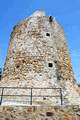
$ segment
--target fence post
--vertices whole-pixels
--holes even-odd
[[[31,96],[30,101],[30,105],[32,105],[32,87],[31,89]]]
[[[0,102],[0,106],[2,104],[3,96],[3,94],[4,88],[2,88],[1,98]]]
[[[62,94],[62,89],[60,87],[60,95],[61,101],[61,105],[63,105],[63,101]]]

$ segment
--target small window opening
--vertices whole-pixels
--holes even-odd
[[[48,63],[49,68],[50,67],[53,67],[53,64],[52,63]]]
[[[50,36],[50,33],[46,33],[46,36]]]
[[[52,22],[53,21],[53,17],[51,15],[49,18],[49,22]]]
[[[53,113],[51,112],[46,112],[46,116],[53,116]]]

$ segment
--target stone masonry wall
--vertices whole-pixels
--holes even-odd
[[[72,120],[72,119],[76,120],[79,120],[80,118],[80,109],[77,107],[71,106],[73,107],[68,106],[64,107],[56,107],[58,106],[52,107],[41,107],[43,106],[39,107],[33,107],[35,106],[31,107],[12,107],[7,106],[3,107],[0,107],[0,120],[69,120],[67,119]]]
[[[45,16],[42,14],[41,16],[37,13],[37,15],[32,16],[27,19],[26,19],[14,27],[13,31],[11,35],[11,38],[8,51],[7,57],[5,63],[4,70],[1,82],[0,81],[0,86],[13,87],[28,87],[32,88],[36,87],[47,88],[62,88],[63,92],[63,99],[65,104],[79,104],[80,102],[80,97],[79,99],[80,93],[79,95],[80,90],[75,83],[75,80],[69,55],[69,54],[66,43],[66,39],[64,34],[63,29],[56,21],[57,20],[50,21],[50,17]],[[44,93],[43,91],[43,96],[46,92],[47,94],[48,95],[54,95],[57,93],[52,90],[50,91],[46,91],[46,89]],[[59,100],[55,98],[51,100],[49,99],[53,105],[54,102],[51,101],[54,101],[58,104]],[[34,92],[40,94],[41,91],[39,90]],[[7,91],[7,94],[11,92],[9,91]],[[77,97],[77,102],[76,100]]]

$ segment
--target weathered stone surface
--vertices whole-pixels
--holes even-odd
[[[26,19],[14,27],[13,31],[11,35],[11,39],[8,51],[7,57],[5,63],[4,70],[1,82],[0,81],[0,86],[11,87],[28,87],[32,88],[36,87],[47,88],[56,88],[54,87],[62,88],[63,94],[63,98],[64,104],[76,105],[80,104],[80,88],[76,85],[74,76],[68,50],[66,43],[66,40],[63,29],[57,22],[54,18],[50,22],[50,17],[46,16],[45,15],[45,14],[40,12],[36,12],[37,13],[33,15],[27,19]],[[39,100],[36,104],[41,102],[41,104],[53,105],[57,104],[60,105],[60,99],[56,98],[47,98],[47,100],[44,96],[43,98],[34,98],[34,100]],[[35,90],[34,93],[35,95],[39,95],[43,94],[43,97],[45,94],[50,95],[55,95],[60,92],[59,91],[49,90],[44,90],[42,94],[40,90]],[[7,90],[5,94],[18,94],[18,91],[21,95],[22,93],[29,94],[29,91],[27,91],[23,90],[19,92],[18,90]]]
[[[58,106],[53,107],[12,107],[6,106],[8,107],[0,107],[0,120],[64,120],[65,116],[68,115],[69,120],[72,120],[72,115],[75,113],[76,120],[79,120],[79,114],[78,116],[76,111],[74,111],[73,107],[68,106],[64,107],[56,107]],[[46,114],[46,113],[50,113],[52,114],[51,116],[47,115]],[[35,108],[35,112],[34,109]]]

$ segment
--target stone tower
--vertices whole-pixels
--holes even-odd
[[[2,79],[0,84],[1,84],[2,88],[3,86],[8,87],[18,87],[43,88],[62,88],[63,94],[64,104],[79,104],[80,102],[80,91],[77,85],[76,85],[74,76],[70,59],[65,37],[63,28],[59,25],[57,21],[51,16],[46,16],[44,12],[40,11],[38,11],[33,14],[33,15],[16,25],[13,30],[10,41],[8,52],[5,63],[4,68]],[[49,91],[45,90],[45,93],[48,93],[49,95],[54,93],[54,91]],[[41,94],[41,90],[37,90],[36,92],[35,90],[35,94]],[[58,101],[55,100],[57,104]],[[51,99],[52,98],[48,99],[51,100]]]

